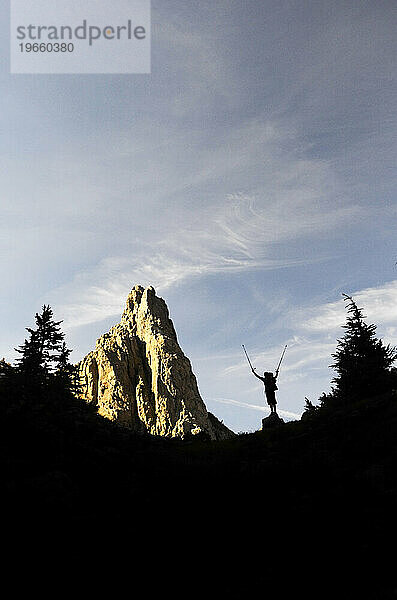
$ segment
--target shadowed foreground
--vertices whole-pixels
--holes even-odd
[[[155,594],[174,590],[176,594],[205,593],[269,594],[273,598],[305,593],[314,597],[361,598],[395,598],[396,579],[393,548],[396,531],[395,517],[397,493],[397,403],[391,394],[355,403],[343,411],[323,411],[299,422],[287,423],[273,430],[239,435],[229,441],[178,441],[133,434],[101,418],[78,400],[53,411],[37,406],[1,416],[1,460],[3,511],[3,540],[10,564],[36,579],[41,572],[41,585],[48,584],[47,574],[57,575],[63,586],[72,585],[79,573],[83,575],[79,590],[111,587],[113,593],[136,590],[138,583]]]

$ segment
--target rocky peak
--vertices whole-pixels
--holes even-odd
[[[189,361],[178,344],[177,336],[165,301],[157,296],[153,287],[135,286],[129,294],[121,321],[97,340],[96,347],[79,364],[83,398],[97,407],[99,414],[134,430],[169,437],[184,437],[201,433],[207,434],[211,439],[225,439],[235,435],[208,412],[198,390],[197,382]]]

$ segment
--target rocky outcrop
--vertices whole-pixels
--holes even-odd
[[[262,419],[262,430],[264,430],[279,427],[283,425],[284,424],[284,420],[280,418],[278,414],[276,413],[271,413],[269,416]]]
[[[87,402],[95,405],[100,415],[138,432],[148,432],[154,435],[185,438],[190,435],[205,434],[211,439],[226,439],[235,435],[215,417],[208,412],[199,392],[196,379],[189,360],[181,350],[165,301],[157,296],[153,287],[135,286],[129,295],[121,321],[97,340],[96,347],[79,364],[80,379],[82,386],[82,396]]]

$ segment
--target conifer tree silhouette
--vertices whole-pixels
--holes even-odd
[[[347,307],[348,314],[346,323],[343,327],[346,331],[344,336],[337,341],[336,351],[332,356],[335,362],[330,366],[338,373],[332,381],[334,385],[332,392],[332,398],[346,402],[353,401],[360,398],[369,398],[383,393],[390,390],[393,385],[393,374],[391,368],[397,357],[396,348],[389,345],[384,345],[382,341],[375,336],[376,328],[375,324],[367,324],[364,320],[363,309],[359,308],[350,296],[343,294]]]
[[[17,360],[18,369],[22,372],[28,374],[46,375],[54,370],[55,365],[59,360],[61,353],[64,336],[60,329],[60,325],[62,321],[56,322],[53,319],[53,312],[49,305],[43,305],[41,314],[35,313],[36,329],[26,328],[30,335],[29,339],[25,340],[24,344],[15,350],[21,354],[21,358]]]
[[[29,335],[22,345],[15,349],[20,355],[14,367],[4,361],[0,361],[0,391],[6,392],[14,406],[22,406],[31,403],[38,405],[62,402],[67,398],[77,395],[78,388],[76,367],[69,362],[71,351],[67,347],[60,326],[63,321],[54,321],[53,312],[49,305],[44,305],[41,312],[35,315],[36,328],[27,328]]]

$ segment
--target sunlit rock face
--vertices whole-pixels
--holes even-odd
[[[178,343],[176,333],[164,300],[157,296],[153,287],[135,286],[127,298],[126,308],[120,322],[97,340],[95,350],[89,353],[79,364],[83,398],[96,406],[100,415],[138,432],[148,432],[154,435],[183,438],[188,435],[207,434],[211,440],[226,439],[235,435],[208,412],[199,392],[189,359],[183,353]]]

